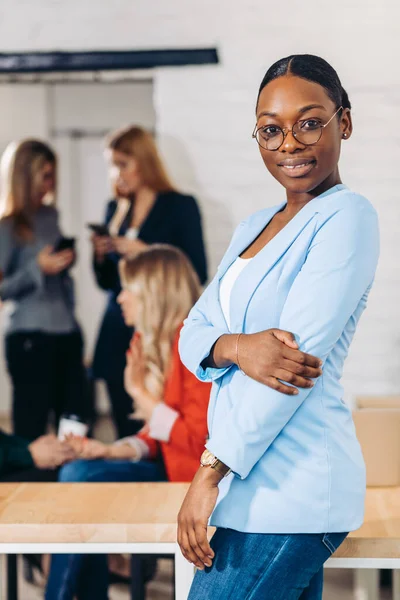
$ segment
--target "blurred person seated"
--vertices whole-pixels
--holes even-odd
[[[124,437],[136,433],[143,426],[140,421],[129,419],[132,408],[132,399],[123,387],[123,375],[125,364],[125,354],[129,346],[133,329],[125,323],[117,300],[121,287],[118,266],[121,257],[130,257],[154,244],[169,244],[182,250],[189,259],[202,284],[207,280],[207,269],[200,212],[195,198],[176,189],[171,181],[151,133],[137,126],[128,126],[110,134],[106,140],[105,155],[115,196],[108,204],[104,224],[92,237],[94,254],[93,268],[98,286],[109,294],[95,349],[92,369],[93,377],[105,381],[118,437]]]
[[[71,444],[67,442],[62,442],[55,436],[51,434],[39,437],[36,441],[30,442],[15,435],[5,433],[4,431],[0,430],[0,482],[36,482],[57,481],[57,468],[66,463],[76,458],[76,453]]]
[[[60,473],[60,482],[140,482],[163,481],[190,482],[196,472],[207,437],[206,416],[211,384],[201,382],[183,366],[178,353],[178,338],[182,323],[199,296],[200,285],[197,276],[185,255],[173,246],[155,245],[149,249],[121,262],[120,272],[123,289],[118,298],[127,325],[134,326],[136,330],[128,351],[124,377],[125,387],[131,398],[135,398],[136,416],[146,421],[144,428],[136,435],[122,439],[110,446],[95,440],[72,437],[68,440],[82,459],[63,467]],[[81,600],[103,600],[107,598],[108,580],[107,557],[103,555],[53,555],[45,600],[71,600],[76,596]]]
[[[56,425],[63,411],[85,417],[88,410],[88,387],[83,361],[83,342],[81,330],[75,316],[73,281],[69,272],[76,258],[72,239],[63,238],[55,205],[57,170],[57,158],[50,146],[42,141],[33,139],[9,144],[1,158],[0,184],[0,300],[9,304],[5,313],[5,350],[7,366],[13,389],[12,420],[14,433],[31,441],[46,433],[49,416],[54,412]]]

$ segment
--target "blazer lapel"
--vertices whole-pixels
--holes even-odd
[[[285,252],[289,249],[318,211],[322,198],[342,190],[345,186],[340,185],[313,199],[298,212],[292,219],[249,263],[240,274],[233,287],[230,308],[231,332],[242,332],[246,311],[250,300],[262,279],[268,274]],[[236,255],[230,257],[228,265],[225,270],[262,231],[277,212],[283,208],[284,204],[273,209],[262,219],[263,223],[258,223],[242,236],[238,240],[231,252]]]
[[[280,205],[267,209],[257,214],[255,220],[251,224],[245,223],[223,258],[218,268],[218,280],[221,280],[229,268],[237,258],[258,236],[272,219],[274,215],[282,209],[286,204],[286,202]]]

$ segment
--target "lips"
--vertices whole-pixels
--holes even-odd
[[[312,158],[307,159],[305,158],[298,158],[296,159],[286,159],[278,163],[278,167],[289,177],[302,177],[306,175],[313,169],[316,164],[316,160]]]

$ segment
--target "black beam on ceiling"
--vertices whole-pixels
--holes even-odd
[[[217,48],[191,48],[189,49],[171,49],[116,51],[68,52],[7,53],[0,53],[0,73],[26,73],[49,72],[75,72],[115,70],[146,69],[158,67],[215,64],[219,62]]]

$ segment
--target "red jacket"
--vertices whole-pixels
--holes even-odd
[[[168,480],[174,482],[191,482],[198,469],[200,458],[205,446],[207,435],[207,413],[210,394],[211,384],[199,381],[182,363],[179,356],[178,347],[179,331],[172,350],[171,370],[165,384],[164,395],[164,403],[179,413],[171,431],[169,442],[160,442],[150,437],[147,426],[139,432],[138,437],[148,445],[150,452],[150,458],[156,458],[159,452],[161,451],[167,474]]]

